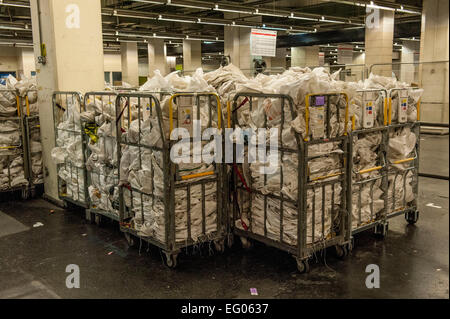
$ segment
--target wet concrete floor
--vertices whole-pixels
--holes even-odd
[[[0,203],[0,211],[22,224],[21,230],[0,237],[0,298],[252,298],[249,288],[257,288],[259,298],[449,298],[449,194],[448,181],[420,177],[420,219],[416,225],[408,225],[402,215],[390,220],[388,237],[379,240],[369,231],[356,235],[354,249],[346,259],[340,261],[328,250],[311,261],[311,271],[307,274],[298,274],[295,261],[290,255],[258,243],[249,251],[242,249],[237,238],[233,247],[220,254],[209,255],[209,249],[205,246],[200,252],[191,250],[179,256],[179,266],[174,270],[168,269],[163,263],[159,250],[144,243],[136,248],[128,246],[116,223],[107,223],[100,227],[84,220],[84,214],[80,211],[59,208],[41,199],[23,201],[12,198]],[[448,149],[440,154],[421,154],[421,172],[448,174]],[[377,264],[380,269],[380,289],[367,289],[365,283],[367,274],[364,269],[370,264]],[[74,263],[80,267],[80,289],[70,289],[66,288],[66,266]],[[439,145],[446,142],[448,147],[448,137],[423,136],[425,142]],[[44,225],[37,227],[32,226],[39,222]]]

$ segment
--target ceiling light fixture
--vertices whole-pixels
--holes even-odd
[[[288,17],[288,18],[302,20],[313,21],[317,21],[320,19],[315,18],[311,18],[305,17],[295,16],[293,12],[291,12],[291,13]]]

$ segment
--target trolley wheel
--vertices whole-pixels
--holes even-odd
[[[251,241],[250,240],[250,239],[244,237],[240,237],[242,245],[242,247],[246,250],[248,250],[252,248],[252,246],[253,246]]]
[[[174,268],[177,266],[177,258],[178,254],[170,253],[167,252],[165,253],[166,257],[166,264],[168,267],[173,269]]]
[[[387,236],[388,231],[389,227],[389,223],[388,222],[384,222],[376,225],[374,231],[375,235],[380,237],[383,238]]]
[[[409,211],[405,213],[405,218],[407,222],[411,225],[415,224],[418,221],[419,217],[419,211]]]
[[[307,259],[303,259],[296,258],[297,266],[297,270],[298,268],[299,273],[308,273],[310,270],[309,263]]]
[[[217,252],[223,253],[225,250],[225,240],[223,239],[215,241],[214,240],[214,245]]]
[[[99,214],[95,214],[95,219],[94,217],[95,223],[97,226],[100,226],[102,221],[102,216]]]
[[[31,198],[35,198],[36,196],[36,189],[33,187],[31,190],[31,195],[30,193]]]
[[[124,232],[124,236],[126,240],[129,247],[131,247],[135,246],[136,243],[134,238],[130,233],[126,232]]]
[[[345,258],[348,254],[349,249],[348,248],[346,244],[342,245],[336,245],[335,248],[336,256],[341,259]]]

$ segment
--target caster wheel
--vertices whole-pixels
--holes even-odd
[[[418,221],[419,217],[419,211],[410,211],[406,213],[405,214],[405,218],[407,222],[411,225],[415,224]]]
[[[166,264],[168,267],[173,269],[174,268],[177,266],[177,254],[165,253],[166,255]]]
[[[219,240],[221,241],[214,241],[214,245],[217,252],[223,253],[225,250],[225,245],[224,240]]]
[[[336,256],[341,259],[345,258],[348,254],[348,250],[347,245],[336,245],[335,248]]]
[[[242,247],[246,250],[247,250],[251,249],[253,245],[252,246],[252,241],[251,243],[250,239],[243,237],[239,238],[241,239]]]
[[[129,233],[124,233],[125,238],[129,247],[134,247],[136,243],[134,237]]]
[[[310,271],[309,264],[307,259],[304,260],[296,259],[297,264],[297,268],[300,274],[301,273],[308,273]]]
[[[388,231],[389,227],[389,223],[387,222],[385,223],[381,223],[377,225],[376,226],[374,232],[376,236],[383,238],[387,236]]]
[[[99,226],[101,225],[102,219],[101,215],[99,214],[95,214],[95,219],[94,217],[95,223],[98,227]]]

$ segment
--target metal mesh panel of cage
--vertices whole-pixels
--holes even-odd
[[[263,130],[278,128],[278,151],[275,157],[270,156],[261,163],[259,158],[273,146],[264,145],[261,156],[258,150],[258,160],[251,153],[255,154],[255,141],[249,132],[233,133],[240,136],[250,134],[245,143],[240,160],[236,149],[234,156],[232,181],[233,185],[232,204],[234,231],[247,244],[247,237],[291,253],[295,257],[300,272],[309,270],[308,260],[316,251],[335,245],[344,255],[348,251],[350,236],[346,207],[347,145],[348,100],[345,93],[322,94],[313,94],[306,97],[305,109],[296,106],[290,96],[278,94],[239,93],[234,97],[232,115],[234,128],[248,129],[251,125],[244,122],[264,106],[264,121]],[[300,112],[305,117],[306,129],[303,135],[291,129],[291,124]],[[273,165],[275,159],[277,164],[274,171],[267,174],[257,170],[262,166]],[[277,116],[267,116],[268,110],[272,107],[277,107]],[[238,167],[242,162],[242,173]]]
[[[384,227],[377,227],[385,224],[387,208],[387,190],[388,186],[387,171],[387,161],[386,156],[388,144],[387,110],[387,91],[383,89],[368,89],[357,91],[354,102],[360,105],[360,113],[351,116],[352,130],[349,137],[349,168],[348,195],[347,202],[353,235],[354,234],[374,227],[376,232],[383,234]],[[358,124],[355,123],[358,116]]]
[[[189,129],[195,119],[204,120],[201,125],[201,132],[208,128],[214,127],[221,128],[222,122],[220,104],[217,95],[210,93],[176,93],[169,96],[162,92],[158,99],[155,94],[137,93],[119,94],[116,101],[118,115],[117,123],[120,186],[119,190],[121,231],[138,237],[164,250],[167,258],[167,264],[171,267],[175,267],[177,255],[181,248],[206,242],[214,241],[219,249],[223,248],[224,229],[223,224],[221,198],[222,182],[221,163],[206,164],[193,162],[191,152],[188,163],[172,162],[170,157],[172,148],[178,142],[178,135],[171,141],[169,132],[176,128]],[[188,149],[192,148],[194,138],[189,138]],[[215,121],[214,114],[218,116]]]
[[[25,155],[26,151],[25,144],[25,131],[24,124],[22,119],[23,113],[20,102],[15,90],[0,89],[0,193],[16,191],[21,191],[22,198],[28,197],[28,190],[29,182],[27,178],[27,167],[25,161]]]
[[[28,90],[25,95],[19,97],[22,108],[24,110],[23,115],[24,124],[25,128],[26,146],[27,151],[26,154],[27,170],[32,194],[35,194],[36,188],[44,183],[41,139],[40,128],[39,111],[37,101],[37,90]]]
[[[416,100],[412,97],[412,92],[416,88],[394,88],[389,91],[388,115],[389,133],[389,148],[387,153],[388,163],[388,211],[387,218],[391,218],[404,213],[406,220],[410,223],[415,223],[418,219],[418,198],[420,134],[420,124],[418,121],[420,118],[420,99]]]
[[[108,217],[113,220],[119,220],[119,197],[118,186],[119,182],[118,171],[116,127],[115,122],[117,117],[116,110],[116,98],[118,93],[109,91],[104,91],[100,92],[87,92],[84,96],[84,104],[85,112],[81,113],[81,120],[83,127],[86,146],[86,159],[87,189],[89,196],[89,209],[86,213],[89,220],[92,214]]]
[[[59,198],[67,202],[86,208],[88,207],[87,180],[86,168],[85,164],[86,160],[86,155],[85,142],[83,137],[84,133],[84,129],[80,117],[81,113],[85,111],[80,92],[60,91],[55,91],[52,97],[55,138],[55,147],[52,151],[52,157],[56,163],[57,169],[58,190]]]

